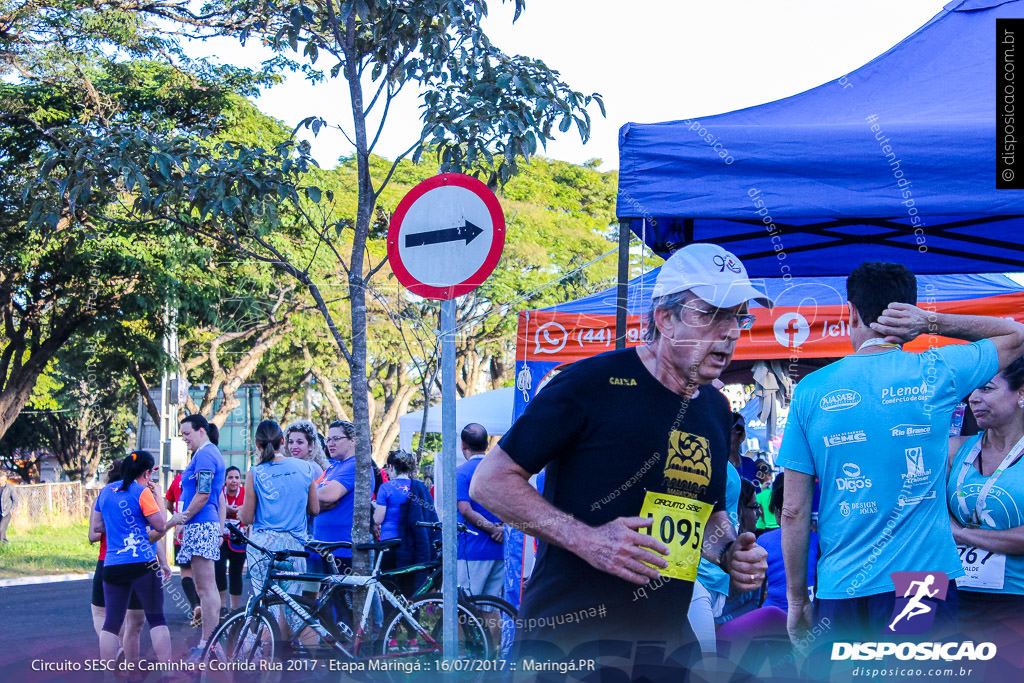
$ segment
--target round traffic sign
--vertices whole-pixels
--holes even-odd
[[[450,173],[434,176],[416,185],[401,201],[395,211],[388,232],[388,254],[391,267],[400,283],[419,296],[434,299],[450,299],[467,293],[483,283],[496,266],[504,245],[505,229],[503,213],[496,197],[481,181],[463,174]]]

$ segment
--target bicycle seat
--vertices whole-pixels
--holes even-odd
[[[328,553],[341,548],[352,548],[352,543],[343,541],[335,542],[318,541],[314,540],[306,543],[305,546],[314,552],[319,554]]]
[[[381,551],[396,547],[401,544],[401,539],[396,538],[381,541],[356,544],[352,546],[354,549],[362,551]]]

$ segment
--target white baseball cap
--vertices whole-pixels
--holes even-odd
[[[684,291],[689,291],[717,308],[730,308],[751,300],[770,308],[774,303],[763,292],[754,287],[743,264],[735,255],[719,246],[711,243],[692,243],[674,252],[661,267],[652,295],[657,298]]]

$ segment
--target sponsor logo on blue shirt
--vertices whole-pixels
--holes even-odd
[[[844,410],[855,406],[860,403],[861,397],[859,393],[853,390],[841,389],[830,392],[820,400],[820,408],[826,411],[835,411]]]
[[[866,433],[862,430],[854,430],[831,435],[823,436],[824,444],[827,447],[836,446],[853,443],[861,443],[867,441]]]
[[[901,424],[890,428],[890,434],[892,437],[907,436],[924,436],[930,434],[931,430],[931,425]]]
[[[921,385],[905,386],[890,386],[883,388],[881,396],[881,401],[883,405],[913,401],[922,401],[927,399],[928,395],[928,388],[926,382],[922,381]]]
[[[871,488],[872,482],[870,478],[861,476],[861,471],[859,466],[855,463],[845,463],[842,467],[843,474],[847,476],[835,479],[838,491],[848,491],[855,492],[861,489]]]

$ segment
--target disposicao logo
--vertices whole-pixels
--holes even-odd
[[[844,410],[855,406],[860,403],[861,397],[858,392],[851,390],[835,390],[824,396],[820,401],[820,408],[826,411],[835,411]]]
[[[890,624],[882,633],[917,634],[926,632],[933,625],[937,603],[945,600],[948,587],[948,580],[943,572],[895,572],[890,575],[895,586],[896,600]]]
[[[938,604],[946,599],[949,581],[943,572],[895,572],[890,574],[894,584],[896,600],[889,622],[883,630],[882,634],[922,634],[933,626]],[[985,661],[993,659],[997,653],[996,644],[989,642],[965,642],[834,642],[830,656],[833,661],[848,660],[879,660],[888,656],[894,656],[900,660]]]

